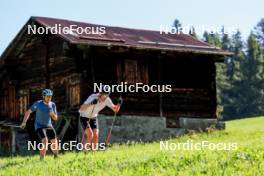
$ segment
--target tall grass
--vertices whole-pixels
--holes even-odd
[[[182,149],[176,150],[160,150],[160,144],[159,142],[124,145],[114,145],[105,151],[101,151],[93,153],[75,152],[68,152],[63,154],[56,160],[50,155],[45,158],[45,161],[40,161],[38,156],[3,158],[0,159],[0,175],[91,175],[129,175],[133,176],[144,175],[181,175],[185,176],[192,175],[240,175],[242,176],[263,175],[264,171],[264,117],[246,119],[230,121],[226,124],[227,129],[222,131],[210,131],[206,133],[191,133],[180,137],[167,140],[169,144],[173,143],[177,144],[191,140],[195,143],[206,141],[214,143],[237,143],[237,150],[211,150],[207,149],[199,150],[186,150]]]

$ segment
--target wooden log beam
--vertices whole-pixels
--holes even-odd
[[[161,63],[161,57],[162,56],[158,55],[158,82],[160,86],[161,84],[161,78],[162,74]],[[159,109],[160,117],[163,117],[163,106],[162,108],[163,103],[162,92],[159,92]]]

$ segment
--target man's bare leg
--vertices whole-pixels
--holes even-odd
[[[43,138],[42,140],[41,138],[42,147],[44,148],[40,148],[39,151],[40,155],[40,159],[43,160],[46,154],[46,151],[48,140],[47,138]]]
[[[93,129],[93,134],[92,149],[93,151],[98,150],[98,145],[99,133],[98,129],[94,128],[96,129]]]
[[[85,144],[87,148],[86,149],[86,150],[90,150],[88,147],[88,146],[91,147],[92,140],[94,135],[91,129],[92,128],[86,128],[85,130],[87,138],[86,144]]]
[[[57,138],[53,138],[55,139],[51,139],[51,149],[54,155],[54,158],[57,158],[58,154],[58,145]]]

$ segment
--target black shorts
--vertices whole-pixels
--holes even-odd
[[[48,128],[38,128],[36,131],[40,139],[46,138],[51,139],[52,139],[56,138],[56,134],[55,129],[51,127],[46,127]]]
[[[83,123],[83,127],[86,128],[97,129],[98,125],[98,123],[97,118],[94,118],[89,120],[89,118],[83,117],[80,118],[82,125]],[[88,124],[89,121],[89,126]]]

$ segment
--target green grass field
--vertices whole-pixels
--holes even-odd
[[[226,130],[222,131],[213,131],[206,133],[191,133],[175,139],[168,140],[169,143],[182,143],[192,139],[194,143],[198,143],[202,141],[208,141],[214,143],[237,143],[237,150],[216,150],[212,151],[207,148],[203,150],[160,150],[160,142],[123,145],[115,145],[105,151],[101,151],[94,153],[72,152],[64,153],[56,160],[50,155],[46,156],[45,161],[40,161],[38,155],[25,157],[20,156],[11,158],[11,157],[0,158],[0,175],[8,176],[9,175],[120,175],[131,175],[135,176],[142,175],[182,175],[186,176],[193,175],[237,175],[245,176],[264,175],[264,117],[251,118],[226,122]]]

